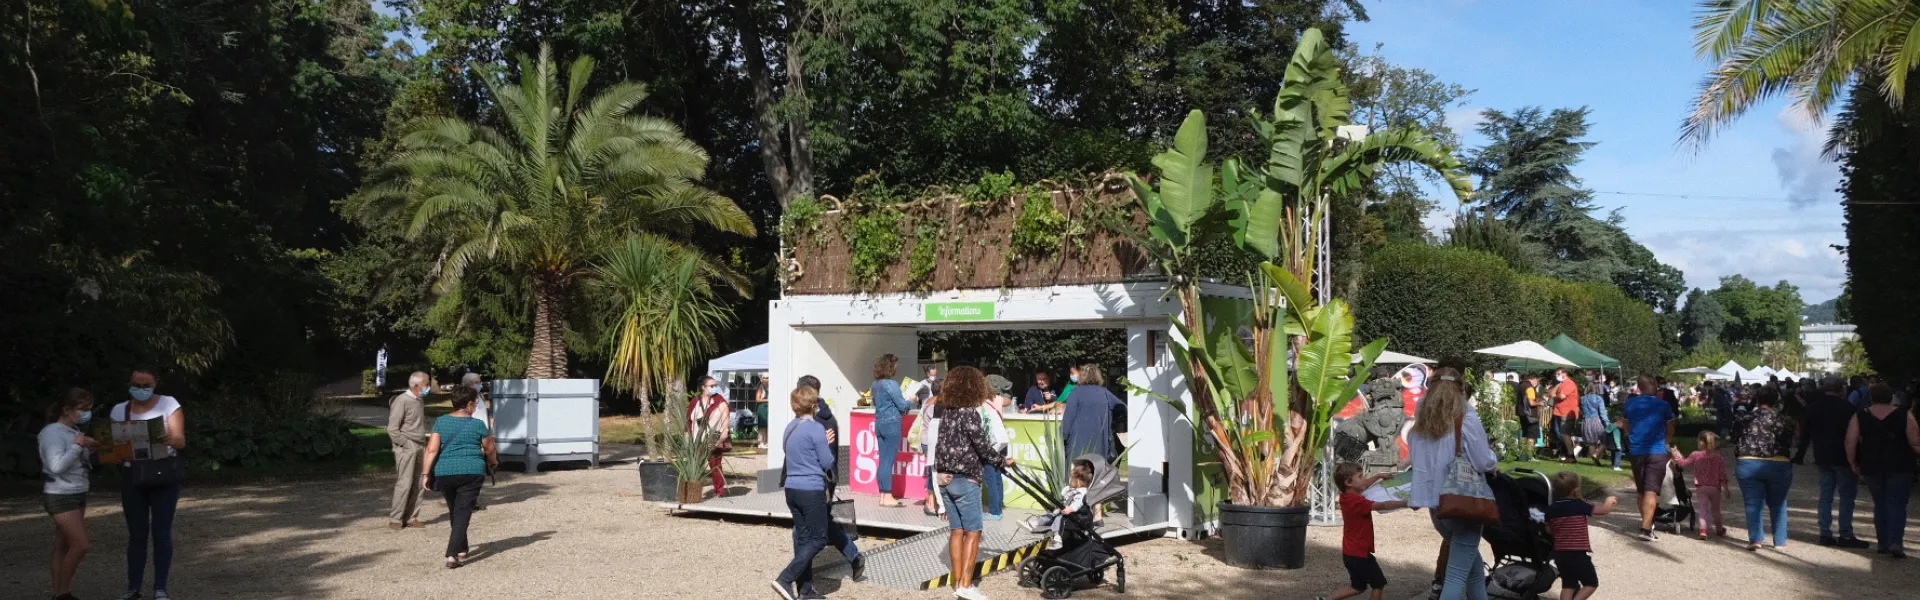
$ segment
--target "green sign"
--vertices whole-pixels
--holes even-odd
[[[925,321],[976,321],[993,320],[995,316],[995,302],[927,302],[925,306]]]

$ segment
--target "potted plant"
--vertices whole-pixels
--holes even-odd
[[[1124,227],[1163,269],[1182,305],[1174,323],[1185,339],[1171,345],[1197,411],[1197,424],[1225,474],[1227,499],[1218,506],[1227,563],[1250,568],[1303,567],[1310,486],[1335,408],[1353,397],[1362,381],[1353,371],[1366,372],[1386,345],[1383,338],[1364,345],[1354,363],[1354,319],[1349,305],[1325,292],[1318,249],[1328,223],[1328,198],[1355,193],[1381,165],[1405,160],[1437,169],[1463,200],[1471,191],[1460,164],[1440,142],[1417,130],[1400,128],[1369,136],[1348,131],[1351,108],[1336,58],[1317,29],[1304,32],[1270,114],[1254,119],[1255,130],[1270,149],[1265,164],[1251,171],[1232,157],[1220,163],[1218,179],[1208,159],[1205,114],[1194,110],[1178,130],[1173,147],[1153,160],[1159,176],[1151,183],[1130,175],[1130,182],[1149,220],[1145,234]],[[1198,250],[1216,244],[1223,237],[1265,261],[1245,276],[1254,295],[1253,302],[1200,297]]]
[[[724,432],[707,427],[705,421],[692,423],[690,427],[678,426],[688,423],[689,399],[676,394],[667,404],[665,412],[667,422],[660,425],[654,443],[663,449],[676,480],[674,501],[683,504],[697,503],[703,499],[702,489],[711,475],[709,458]]]

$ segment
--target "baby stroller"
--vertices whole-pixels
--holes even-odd
[[[1691,493],[1686,484],[1687,477],[1684,468],[1670,462],[1668,471],[1654,519],[1654,528],[1668,530],[1677,535],[1685,535],[1689,532],[1697,530],[1696,515],[1693,506]]]
[[[1088,454],[1075,459],[1093,464],[1091,481],[1087,488],[1084,504],[1089,508],[1060,516],[1063,521],[1060,534],[1063,539],[1060,549],[1043,550],[1020,565],[1019,583],[1022,587],[1039,588],[1044,599],[1066,599],[1076,589],[1095,587],[1104,584],[1106,568],[1115,568],[1115,592],[1124,594],[1126,578],[1125,560],[1116,547],[1100,535],[1094,525],[1091,507],[1113,500],[1126,493],[1127,487],[1119,479],[1117,470],[1098,454]],[[1032,475],[1024,472],[1016,465],[1005,471],[1015,484],[1048,511],[1062,510],[1062,504],[1053,492]]]
[[[1490,568],[1488,591],[1491,596],[1505,598],[1533,598],[1548,591],[1553,585],[1558,575],[1552,560],[1553,539],[1545,522],[1545,512],[1554,497],[1551,481],[1546,475],[1529,469],[1514,469],[1511,475],[1505,472],[1489,475],[1489,483],[1500,513],[1500,523],[1484,527],[1483,537],[1493,549],[1494,561]]]

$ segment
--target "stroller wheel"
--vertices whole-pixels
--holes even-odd
[[[1043,573],[1040,584],[1042,592],[1042,597],[1051,600],[1058,600],[1068,598],[1073,589],[1069,572],[1065,567],[1055,566],[1049,568]]]
[[[1030,588],[1034,588],[1039,587],[1043,569],[1043,566],[1037,558],[1029,558],[1021,563],[1018,575],[1018,583],[1021,587]]]
[[[1126,569],[1124,560],[1116,564],[1115,579],[1115,591],[1119,594],[1125,594],[1126,582]]]

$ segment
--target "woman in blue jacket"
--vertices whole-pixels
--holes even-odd
[[[880,507],[899,507],[905,504],[893,494],[892,485],[897,454],[902,450],[903,425],[903,415],[911,410],[911,406],[904,396],[896,376],[898,360],[894,354],[885,354],[876,361],[873,369],[874,379],[870,387],[870,391],[875,413],[873,424],[878,451],[877,485],[882,497],[879,502]]]

